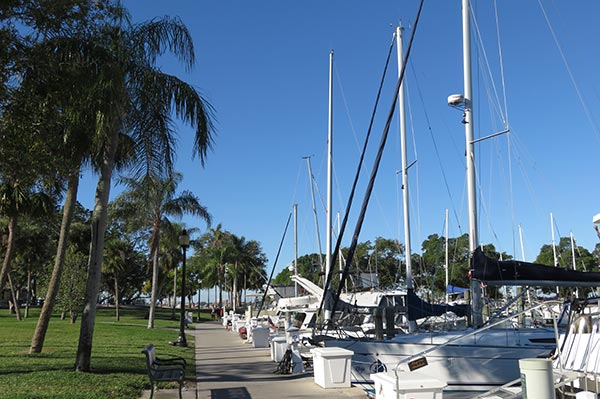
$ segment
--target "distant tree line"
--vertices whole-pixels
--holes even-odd
[[[368,288],[359,279],[361,273],[375,273],[379,284],[378,288],[392,288],[406,284],[406,266],[404,245],[396,240],[378,237],[373,241],[367,241],[358,244],[351,264],[349,277],[350,287],[355,284],[363,288]],[[411,253],[412,275],[415,289],[435,299],[444,298],[446,291],[446,238],[437,234],[433,234],[421,243],[421,254]],[[580,246],[575,246],[573,251],[569,237],[562,237],[554,248],[549,244],[542,246],[538,255],[533,262],[553,267],[558,266],[568,269],[573,269],[573,252],[575,252],[575,269],[585,271],[600,271],[600,244],[597,244],[592,252]],[[448,276],[449,284],[458,287],[468,288],[470,284],[469,277],[469,241],[467,233],[457,237],[448,239]],[[322,260],[324,256],[315,253],[298,257],[298,274],[322,285],[323,279]],[[493,244],[482,245],[485,255],[494,259],[511,260],[512,256],[504,252],[498,252]],[[292,285],[291,276],[294,272],[285,268],[273,280],[274,285]],[[487,287],[489,295],[499,295],[497,287]],[[343,268],[348,248],[342,248]],[[586,295],[591,289],[587,288],[580,291],[580,295]],[[335,273],[334,282],[339,281],[339,273]],[[562,294],[569,294],[568,289],[561,289]],[[554,261],[554,253],[556,253],[557,266]],[[340,265],[333,265],[338,270]]]

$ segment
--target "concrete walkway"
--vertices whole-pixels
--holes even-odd
[[[188,334],[195,336],[196,374],[196,389],[188,387],[184,392],[184,399],[234,399],[325,398],[365,399],[366,395],[362,388],[356,387],[347,388],[325,389],[314,383],[312,371],[297,375],[279,375],[273,373],[278,365],[270,359],[270,348],[255,348],[241,339],[237,334],[226,331],[220,323],[214,322],[195,323],[195,329],[186,330]],[[179,398],[177,390],[157,390],[153,397],[157,399]],[[150,398],[149,391],[145,391],[142,399]]]

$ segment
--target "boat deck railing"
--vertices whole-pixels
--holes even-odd
[[[564,304],[560,301],[548,301],[534,305],[510,315],[505,318],[490,322],[482,327],[451,339],[445,342],[428,349],[407,357],[400,360],[393,369],[396,382],[396,392],[400,392],[399,380],[399,373],[404,371],[400,368],[402,368],[409,363],[441,349],[477,335],[483,332],[506,323],[510,320],[526,314],[535,310],[547,308],[551,310],[552,306],[560,305]],[[556,343],[559,339],[558,325],[557,318],[554,312],[551,311]]]
[[[526,314],[534,310],[545,308],[545,307],[550,308],[556,305],[562,305],[562,301],[548,301],[546,302],[537,304],[510,315],[503,319],[499,319],[491,322],[479,328],[451,339],[434,347],[420,352],[402,359],[398,362],[394,368],[394,370],[398,370],[404,365],[419,358],[423,357],[428,354],[439,350],[445,347],[470,338],[475,337],[483,332],[493,328],[510,322],[510,320]],[[557,343],[558,341],[558,329],[557,318],[553,312],[553,325],[555,332],[555,337]]]
[[[570,324],[568,331],[562,338],[557,347],[557,354],[553,363],[554,369],[563,374],[577,375],[586,390],[591,383],[595,392],[600,392],[600,327],[600,312],[594,312],[581,315],[575,318]]]

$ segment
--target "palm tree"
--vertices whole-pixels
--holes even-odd
[[[109,192],[120,133],[125,133],[133,139],[137,162],[133,170],[133,177],[150,176],[168,176],[172,170],[174,158],[174,134],[171,116],[173,110],[177,117],[195,128],[193,154],[199,157],[200,163],[204,165],[205,157],[213,142],[213,127],[210,117],[212,109],[192,86],[170,75],[163,73],[155,64],[158,57],[168,50],[189,69],[194,65],[193,41],[187,29],[180,20],[165,18],[136,25],[129,25],[124,21],[108,30],[109,34],[100,38],[112,51],[113,58],[110,64],[115,66],[114,73],[107,75],[106,83],[112,93],[111,110],[102,114],[100,130],[106,132],[96,160],[100,170],[92,219],[92,239],[87,290],[76,360],[76,370],[89,372],[97,297],[99,288]],[[157,245],[159,237],[155,237]]]
[[[109,62],[110,56],[108,47],[103,45],[106,41],[96,40],[106,24],[121,16],[123,9],[111,0],[104,0],[91,4],[86,0],[74,0],[57,4],[38,2],[17,2],[9,7],[11,12],[6,14],[29,28],[27,37],[18,48],[15,64],[18,71],[20,86],[12,98],[13,108],[27,110],[20,113],[24,129],[20,129],[19,136],[24,131],[32,131],[32,137],[37,138],[27,149],[41,147],[49,171],[37,174],[55,179],[57,175],[67,186],[63,209],[63,215],[52,275],[42,310],[32,340],[30,353],[41,353],[63,272],[69,233],[76,205],[80,171],[85,162],[91,162],[91,155],[98,150],[105,135],[109,112],[114,93],[110,84],[101,84],[103,77],[112,76],[118,64]],[[36,151],[36,157],[40,159],[40,151]]]
[[[128,242],[122,240],[116,233],[106,240],[105,253],[105,261],[103,265],[103,273],[108,277],[112,279],[115,308],[115,317],[116,321],[120,321],[120,301],[119,278],[121,274],[125,272],[128,259],[133,251]]]
[[[220,224],[215,228],[211,229],[196,241],[193,263],[197,263],[200,268],[199,272],[202,276],[203,286],[208,288],[218,286],[219,290],[218,297],[219,306],[222,306],[222,291],[227,279],[231,279],[233,300],[236,305],[240,304],[240,300],[242,289],[241,284],[245,288],[257,289],[261,287],[264,282],[264,269],[267,263],[267,259],[261,248],[259,243],[253,240],[248,241],[243,237],[239,237],[223,229]],[[227,269],[227,276],[225,276],[225,269]]]
[[[133,172],[136,178],[145,174],[166,175],[172,170],[174,158],[174,135],[171,114],[195,128],[193,154],[198,156],[203,166],[207,151],[212,145],[211,108],[193,87],[171,75],[164,74],[156,65],[157,57],[169,51],[190,70],[194,62],[193,44],[187,28],[177,19],[163,18],[132,26],[119,0],[102,0],[91,3],[87,0],[75,0],[59,4],[43,2],[18,2],[10,5],[0,17],[2,21],[13,19],[18,23],[5,26],[28,26],[32,32],[23,40],[19,29],[7,29],[0,38],[10,59],[0,65],[1,123],[3,139],[7,130],[14,132],[10,142],[19,140],[18,145],[1,147],[0,174],[4,175],[3,161],[19,159],[16,155],[24,148],[37,148],[32,145],[21,144],[22,129],[13,124],[5,129],[6,110],[13,97],[13,82],[23,83],[21,87],[33,89],[24,91],[23,103],[35,108],[33,113],[24,107],[13,107],[13,110],[27,110],[18,114],[25,121],[22,125],[37,134],[22,136],[52,138],[49,142],[34,141],[39,147],[52,149],[51,154],[61,162],[37,162],[55,173],[60,170],[69,182],[54,270],[52,287],[58,288],[67,241],[72,206],[75,202],[79,172],[83,160],[87,159],[99,175],[96,198],[92,217],[92,239],[87,292],[76,363],[76,370],[89,371],[97,295],[99,290],[110,183],[118,152],[123,149],[121,137],[128,136],[132,139],[130,148],[137,159]],[[31,352],[40,351],[53,305],[52,300],[45,300],[48,305],[40,318],[32,344]],[[17,152],[7,154],[7,148],[17,148]],[[31,175],[43,176],[47,174],[35,172]],[[66,171],[57,167],[62,164],[66,165]],[[21,170],[38,170],[27,166]],[[52,298],[54,288],[47,293]],[[37,116],[34,124],[30,115]],[[60,159],[57,154],[69,155]],[[20,49],[27,49],[24,56]],[[29,101],[35,97],[41,101]]]
[[[155,308],[159,292],[159,264],[161,231],[172,222],[166,217],[173,216],[180,218],[185,214],[197,216],[204,220],[210,225],[211,217],[205,207],[201,205],[197,197],[187,190],[176,196],[176,189],[182,178],[182,174],[175,173],[168,178],[160,178],[147,176],[140,181],[133,179],[123,179],[130,189],[121,194],[114,202],[128,203],[130,205],[121,209],[127,209],[132,219],[137,220],[136,224],[150,228],[149,246],[152,263],[152,289],[148,324],[148,328],[154,328]]]
[[[3,287],[7,279],[11,288],[12,300],[16,311],[17,319],[21,320],[19,308],[19,301],[17,300],[10,274],[11,263],[15,252],[15,244],[17,240],[17,222],[20,217],[26,215],[38,216],[51,214],[55,204],[54,198],[42,192],[34,192],[29,189],[23,188],[17,181],[9,182],[0,180],[0,215],[7,217],[7,228],[8,232],[2,267],[0,270],[0,287]]]
[[[180,250],[178,238],[179,234],[184,228],[183,224],[173,223],[172,224],[164,225],[161,232],[160,249],[159,248],[160,253],[159,257],[163,267],[163,271],[167,273],[167,277],[173,277],[172,288],[172,314],[171,318],[175,320],[177,318],[176,311],[177,302],[176,298],[177,294],[177,268],[182,258],[181,250]],[[168,283],[165,278],[163,284],[159,284],[159,288],[157,292],[158,297]]]

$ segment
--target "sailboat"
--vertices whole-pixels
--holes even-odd
[[[511,319],[489,322],[483,328],[481,281],[473,277],[471,281],[471,328],[462,331],[420,332],[399,335],[387,340],[368,340],[334,339],[325,342],[326,346],[342,347],[353,351],[352,362],[353,378],[357,381],[370,381],[382,375],[398,383],[399,375],[412,372],[416,367],[420,372],[436,378],[453,390],[485,390],[492,386],[500,385],[519,377],[518,359],[546,356],[557,346],[554,328],[519,328],[516,322],[517,313]],[[473,109],[471,79],[470,0],[462,0],[464,84],[464,94],[449,96],[449,105],[459,107],[463,111],[466,141],[467,185],[469,210],[469,246],[471,254],[477,254],[479,244],[477,227],[474,143],[473,136]],[[435,305],[425,305],[409,288],[408,307],[409,321],[424,315],[415,315],[413,310],[444,311],[444,306],[437,310]]]

